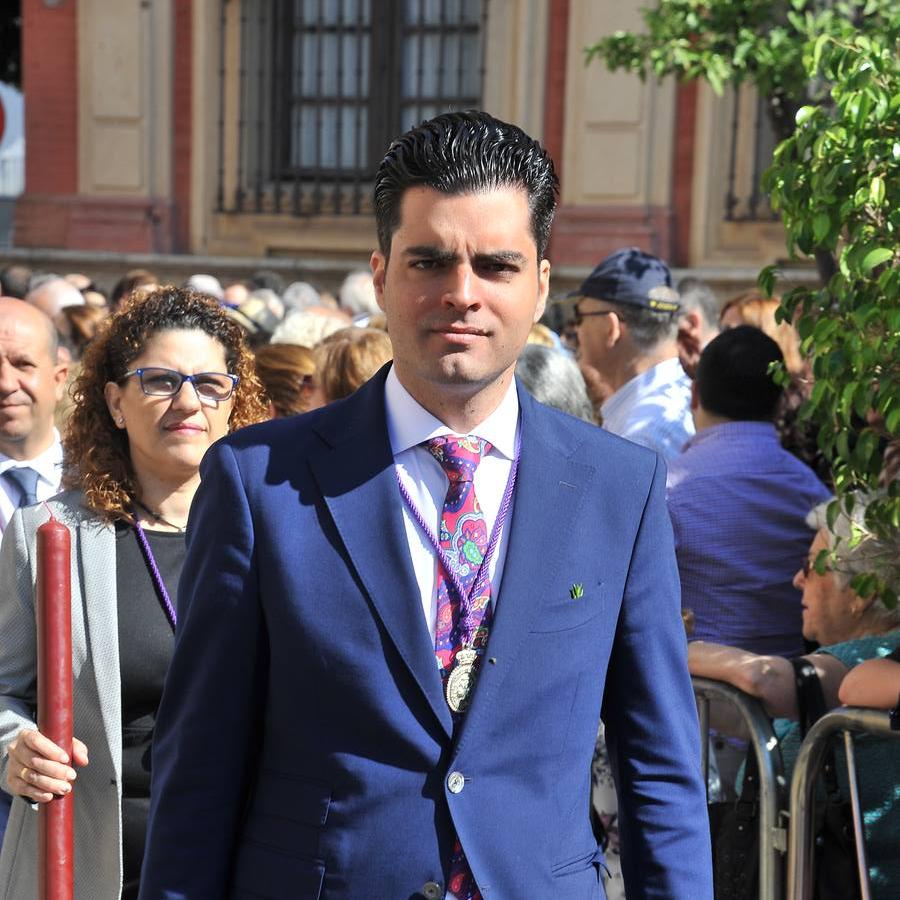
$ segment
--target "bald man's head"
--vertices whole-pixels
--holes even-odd
[[[34,322],[35,328],[43,331],[46,339],[47,352],[52,360],[56,361],[59,345],[59,335],[51,318],[37,307],[30,303],[16,298],[5,296],[0,296],[0,326],[3,321],[20,318],[26,321]]]
[[[0,452],[17,460],[33,459],[51,446],[53,439],[53,416],[57,404],[62,397],[67,374],[67,364],[57,362],[57,336],[52,321],[35,306],[14,298],[0,297]]]

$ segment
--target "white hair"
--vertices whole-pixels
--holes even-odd
[[[340,286],[338,293],[338,303],[340,307],[348,312],[353,316],[365,315],[372,316],[379,313],[371,272],[366,270],[357,270],[349,274]]]
[[[215,276],[207,274],[200,274],[199,273],[190,276],[183,286],[197,292],[211,297],[220,302],[224,299],[224,291],[220,282]]]
[[[25,301],[39,309],[51,318],[55,317],[61,310],[69,306],[84,305],[85,301],[82,293],[69,282],[60,277],[55,277],[42,282],[27,293]]]
[[[320,305],[321,298],[318,290],[307,282],[297,281],[288,285],[284,292],[283,297],[284,303],[287,307],[301,310]]]
[[[271,343],[294,344],[312,349],[326,337],[342,328],[346,327],[348,323],[343,319],[336,316],[325,315],[304,311],[291,311],[277,327],[272,336]]]
[[[576,362],[562,351],[537,344],[527,344],[518,358],[515,374],[532,396],[540,402],[560,410],[595,425],[596,419],[583,377]]]
[[[889,587],[897,591],[897,561],[900,556],[900,532],[895,530],[888,535],[875,534],[866,524],[866,511],[872,500],[880,498],[879,494],[850,493],[842,502],[832,524],[828,524],[828,501],[818,505],[807,515],[806,524],[824,534],[832,555],[830,566],[837,587],[843,590],[849,589],[850,582],[856,575],[874,572],[887,580]],[[870,604],[866,614],[882,620],[885,627],[900,627],[900,604],[891,611],[880,603]]]

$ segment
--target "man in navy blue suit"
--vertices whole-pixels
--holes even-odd
[[[175,652],[156,726],[151,817],[141,890],[143,900],[237,897],[354,900],[521,898],[591,900],[602,897],[603,856],[590,821],[590,764],[601,711],[617,784],[626,889],[630,898],[711,898],[710,854],[696,715],[687,668],[672,537],[664,500],[665,470],[657,455],[534,402],[513,379],[516,360],[547,299],[550,265],[545,257],[558,183],[547,153],[521,130],[482,113],[450,113],[424,123],[392,144],[377,173],[374,199],[380,249],[371,256],[375,287],[394,347],[394,362],[348,399],[298,418],[276,421],[231,435],[208,452],[192,514],[180,591]]]

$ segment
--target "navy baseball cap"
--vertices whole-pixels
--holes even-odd
[[[633,247],[616,251],[603,260],[593,271],[577,290],[570,293],[568,297],[586,297],[668,314],[677,313],[681,307],[678,293],[673,287],[671,273],[667,265],[660,259]]]

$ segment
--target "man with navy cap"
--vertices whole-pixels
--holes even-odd
[[[676,456],[694,432],[690,409],[691,387],[678,359],[677,330],[681,306],[668,266],[659,259],[636,248],[627,248],[615,252],[602,261],[571,296],[576,297],[575,316],[582,362],[594,367],[612,392],[601,408],[603,424],[607,430],[657,451],[667,460]]]

